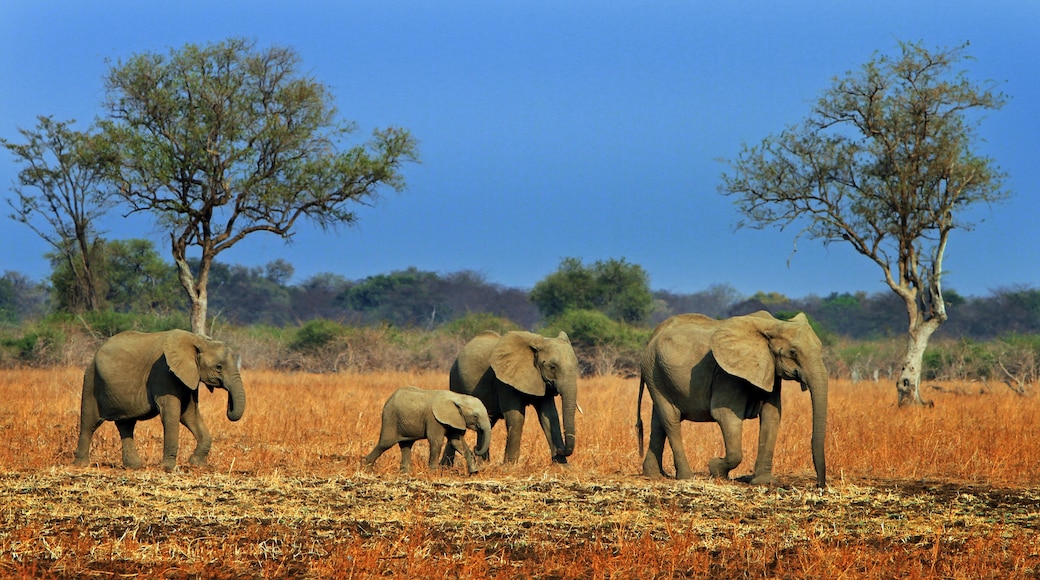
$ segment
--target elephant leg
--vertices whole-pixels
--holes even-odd
[[[458,434],[460,435],[449,438],[449,447],[453,448],[458,452],[462,454],[466,462],[468,474],[473,474],[479,471],[477,465],[475,456],[470,448],[466,443],[464,438],[464,434]]]
[[[120,436],[122,449],[122,460],[125,467],[131,469],[137,469],[141,467],[143,463],[136,449],[134,438],[134,432],[137,421],[136,419],[126,419],[115,421]]]
[[[164,437],[162,467],[165,471],[170,472],[176,470],[176,460],[179,448],[179,439],[180,423],[182,412],[180,400],[175,397],[166,397],[156,401],[163,427]]]
[[[760,415],[760,424],[758,450],[755,463],[754,474],[751,480],[751,484],[772,484],[776,483],[772,473],[773,459],[781,417],[781,408],[779,391],[777,390],[763,404]]]
[[[428,466],[431,471],[436,468],[438,459],[444,446],[444,436],[429,436],[428,439],[430,451],[429,454]]]
[[[80,428],[77,448],[75,454],[74,466],[84,467],[89,464],[90,447],[93,435],[103,422],[94,393],[94,367],[92,363],[85,372],[84,379],[84,385],[81,402]]]
[[[415,441],[413,440],[409,440],[407,441],[401,441],[399,445],[401,452],[401,458],[400,471],[403,473],[410,473],[412,465],[411,461],[412,447]]]
[[[667,439],[672,452],[676,479],[690,479],[695,476],[689,464],[682,437],[681,422],[682,418],[679,409],[658,404],[655,400],[654,413],[654,419],[658,421],[658,427]],[[651,424],[651,448],[654,444],[654,420]],[[663,454],[663,443],[658,443],[662,448]]]
[[[507,432],[507,440],[505,452],[505,463],[516,463],[519,458],[521,438],[525,419],[524,407],[518,409],[511,409],[504,412]]]
[[[543,398],[538,402],[537,409],[540,424],[545,435],[552,457],[553,463],[567,463],[567,458],[563,455],[564,445],[558,412],[553,398],[548,396]]]
[[[742,462],[742,435],[743,419],[729,407],[719,407],[711,410],[711,415],[719,425],[722,433],[725,451],[725,457],[714,458],[709,461],[709,471],[713,477],[722,478],[728,478],[730,471]]]
[[[659,417],[656,412],[652,412],[651,418],[650,435],[648,448],[643,463],[643,475],[649,477],[653,477],[657,478],[664,477],[663,464],[663,454],[665,439],[665,433]]]
[[[180,417],[180,422],[185,425],[195,438],[197,442],[196,448],[188,461],[194,465],[206,465],[208,455],[210,451],[212,443],[212,438],[206,427],[198,410],[197,400],[197,396],[193,396],[187,407]]]
[[[396,441],[387,443],[382,440],[380,440],[371,451],[371,452],[364,457],[362,461],[365,466],[372,466],[383,453],[396,444]]]

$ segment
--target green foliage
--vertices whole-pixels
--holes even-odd
[[[643,268],[634,264],[628,264],[624,259],[616,260],[598,261],[588,268],[577,258],[564,258],[558,270],[537,283],[530,293],[530,299],[539,309],[543,316],[550,320],[570,310],[595,310],[603,313],[612,319],[632,323],[646,322],[653,308],[653,297],[649,287],[649,277]]]
[[[566,332],[572,343],[586,347],[610,346],[630,350],[641,350],[649,338],[650,330],[646,328],[638,328],[612,319],[600,311],[575,309],[567,311],[553,319],[551,323],[540,331],[547,336],[554,336],[561,331]]]
[[[101,275],[106,283],[105,303],[108,307],[120,312],[153,313],[160,315],[173,311],[186,311],[187,299],[178,281],[174,265],[163,260],[150,240],[142,239],[105,241],[101,269]]]
[[[67,341],[67,334],[61,325],[44,322],[31,324],[21,329],[21,332],[6,334],[0,338],[0,346],[20,363],[32,365],[45,364],[53,360],[53,354],[64,347]]]
[[[439,278],[435,273],[423,271],[411,267],[406,270],[368,277],[345,292],[341,299],[342,303],[350,309],[367,314],[367,319],[390,322],[404,326],[432,326],[437,319],[439,309],[441,318],[448,316],[444,303],[445,297],[438,284]]]
[[[440,327],[438,331],[468,340],[480,333],[487,330],[491,330],[502,334],[514,330],[520,330],[519,326],[511,320],[485,312],[472,312],[453,320]]]
[[[307,322],[298,329],[295,336],[287,347],[294,351],[313,354],[327,348],[347,334],[348,330],[342,325],[332,321],[321,319],[316,319]]]
[[[65,315],[54,316],[53,321],[63,321],[69,324],[81,323],[86,327],[96,336],[107,338],[124,331],[133,330],[143,332],[159,332],[176,329],[189,329],[189,323],[185,312],[179,312],[167,314],[145,313],[129,313],[110,310],[84,313],[76,317]]]

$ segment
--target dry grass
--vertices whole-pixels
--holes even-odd
[[[544,438],[530,419],[519,465],[503,467],[504,424],[495,428],[491,465],[477,475],[425,470],[425,444],[417,443],[414,475],[398,475],[398,451],[387,452],[369,473],[358,462],[376,440],[381,403],[399,385],[446,388],[446,374],[395,373],[326,375],[247,372],[248,405],[244,420],[230,424],[223,416],[225,395],[199,395],[214,441],[210,467],[169,474],[160,471],[161,431],[157,420],[140,423],[137,438],[146,469],[122,470],[115,426],[106,423],[96,434],[91,469],[70,468],[78,423],[79,369],[0,372],[0,577],[362,577],[367,576],[617,578],[677,577],[964,578],[1040,577],[1040,448],[1035,443],[1040,421],[1040,399],[1007,394],[963,395],[935,392],[935,409],[896,409],[892,386],[833,382],[828,447],[831,487],[815,491],[808,441],[808,396],[788,384],[775,472],[783,484],[769,489],[707,479],[706,462],[721,449],[714,424],[685,424],[687,449],[701,476],[691,481],[650,481],[639,476],[640,460],[634,433],[636,380],[598,377],[581,383],[578,449],[567,467],[551,466]],[[750,473],[757,429],[750,421],[745,432],[745,461],[735,475]],[[181,464],[190,453],[195,441],[182,429]],[[970,385],[944,385],[948,391],[967,391]]]

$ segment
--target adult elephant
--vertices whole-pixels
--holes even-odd
[[[81,467],[88,465],[92,435],[104,421],[115,421],[122,443],[122,462],[128,468],[139,468],[142,464],[134,443],[134,431],[137,421],[160,416],[163,424],[164,440],[162,466],[167,472],[175,469],[178,450],[179,424],[185,425],[197,440],[197,446],[190,458],[192,464],[205,465],[212,441],[198,408],[198,388],[201,381],[211,390],[219,388],[228,390],[227,418],[232,421],[240,420],[245,409],[245,394],[239,370],[230,350],[224,343],[182,330],[148,333],[129,331],[115,335],[101,346],[85,372],[82,393],[79,441],[74,464]]]
[[[575,413],[577,402],[578,361],[567,335],[563,332],[553,339],[529,332],[513,331],[501,335],[493,331],[485,331],[467,343],[459,353],[450,371],[450,391],[476,396],[487,408],[492,426],[500,419],[505,419],[507,434],[505,462],[514,463],[518,461],[526,408],[533,405],[548,443],[553,462],[565,464],[575,447]],[[563,433],[554,397],[558,394],[561,398],[563,414]],[[453,451],[449,446],[446,450],[445,462]]]
[[[822,358],[822,344],[803,313],[788,321],[779,320],[764,311],[750,315],[717,320],[698,314],[677,315],[662,322],[653,332],[643,356],[638,400],[641,405],[644,384],[649,391],[653,404],[649,447],[643,462],[643,475],[659,478],[663,474],[662,455],[666,436],[672,451],[677,478],[689,478],[693,476],[683,446],[680,421],[718,422],[723,436],[726,456],[710,459],[709,470],[712,476],[725,478],[742,460],[742,426],[745,419],[760,418],[758,452],[751,484],[773,483],[772,466],[777,434],[781,419],[781,380],[795,380],[810,393],[812,406],[811,448],[818,486],[826,486],[826,470],[824,449],[828,399],[828,374]],[[643,424],[637,405],[637,428],[641,453],[643,445]]]

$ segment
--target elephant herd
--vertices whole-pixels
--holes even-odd
[[[781,381],[796,381],[810,394],[812,407],[811,449],[818,487],[827,485],[824,446],[827,417],[828,375],[822,359],[822,344],[803,314],[786,321],[762,312],[719,321],[699,314],[681,314],[663,321],[653,332],[641,359],[638,404],[647,390],[653,403],[649,444],[641,469],[644,476],[663,477],[663,447],[666,438],[672,451],[676,478],[694,477],[683,447],[681,421],[718,422],[723,436],[725,456],[711,459],[708,465],[712,477],[726,478],[742,460],[742,421],[758,418],[760,423],[758,450],[751,484],[773,484],[772,462],[781,415]],[[395,391],[384,404],[379,441],[362,462],[371,466],[389,447],[400,445],[402,472],[410,469],[412,444],[419,439],[429,440],[431,468],[444,448],[441,464],[452,465],[457,452],[463,455],[469,474],[478,471],[477,456],[487,460],[493,426],[502,418],[506,425],[505,462],[518,461],[526,408],[534,407],[554,463],[565,463],[575,450],[579,364],[566,333],[551,338],[518,330],[500,335],[489,330],[472,339],[460,351],[449,373],[449,390],[427,390],[408,386]],[[123,332],[103,343],[85,372],[82,393],[80,432],[74,465],[88,466],[92,435],[104,421],[115,421],[121,438],[123,464],[130,469],[142,466],[133,440],[136,421],[160,416],[164,429],[163,468],[171,472],[176,466],[179,424],[184,424],[198,441],[189,462],[204,465],[212,442],[198,409],[198,385],[225,389],[229,393],[227,415],[232,422],[243,417],[245,394],[238,364],[225,344],[180,329],[160,333]],[[463,439],[467,429],[477,432],[477,447],[472,451]],[[637,407],[637,428],[640,451],[643,447],[643,423]],[[562,427],[555,398],[561,397]]]

